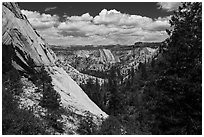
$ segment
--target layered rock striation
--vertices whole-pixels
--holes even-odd
[[[108,115],[104,112],[93,102],[89,98],[81,88],[77,84],[66,72],[64,69],[59,67],[55,64],[56,60],[56,56],[53,51],[49,47],[49,46],[38,33],[37,31],[33,29],[31,25],[27,19],[26,16],[21,13],[20,9],[16,3],[2,3],[2,38],[3,54],[6,54],[10,48],[12,52],[11,58],[13,67],[20,71],[25,73],[28,75],[34,71],[37,71],[39,67],[44,66],[49,75],[51,76],[54,89],[61,95],[62,108],[71,110],[74,113],[82,115],[86,112],[90,112],[94,116],[100,118],[106,118]],[[29,92],[29,90],[26,91]]]

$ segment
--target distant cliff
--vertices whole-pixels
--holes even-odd
[[[60,47],[56,47],[52,49],[57,55],[58,60],[62,61],[63,64],[68,64],[72,66],[73,67],[72,71],[75,67],[75,73],[78,69],[79,72],[83,72],[88,70],[91,71],[106,71],[115,63],[120,62],[119,58],[118,57],[113,55],[110,49],[101,48],[95,49],[97,48],[89,49],[84,49],[82,46],[82,49],[78,48],[79,49],[72,49],[70,52],[69,49],[61,49]],[[90,75],[81,74],[81,76],[84,75],[87,79],[89,78],[94,79],[96,78],[89,76],[93,74],[91,74],[87,73]],[[75,79],[77,77],[71,74],[72,75],[71,77]],[[81,80],[76,80],[80,83]],[[68,73],[71,71],[67,71]],[[99,81],[101,81],[100,79]],[[86,79],[85,80],[86,82]]]
[[[100,49],[99,52],[100,52],[100,56],[99,60],[103,62],[104,63],[116,63],[115,57],[113,55],[110,50],[106,49]]]

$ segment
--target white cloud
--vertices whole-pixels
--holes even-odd
[[[99,13],[99,15],[94,17],[94,23],[99,24],[108,24],[113,23],[113,24],[117,23],[120,19],[122,14],[114,9],[115,10],[106,11],[108,10],[104,9]]]
[[[94,17],[87,13],[80,16],[66,16],[64,21],[59,21],[59,17],[55,15],[45,14],[41,14],[37,12],[22,10],[22,13],[25,14],[30,22],[39,32],[45,39],[48,43],[52,44],[61,45],[77,45],[82,44],[80,45],[89,44],[98,45],[119,44],[132,44],[139,41],[144,41],[153,42],[162,41],[167,38],[167,34],[165,33],[165,29],[168,29],[170,26],[168,22],[170,16],[162,18],[153,19],[148,17],[144,17],[139,15],[130,15],[125,13],[121,13],[121,12],[114,9],[110,10],[103,9],[98,15]]]
[[[179,2],[159,2],[157,3],[159,7],[157,8],[162,9],[163,9],[167,11],[170,11],[177,10],[177,8],[182,4]]]
[[[53,15],[53,16],[49,14],[44,14],[46,13],[40,14],[40,13],[35,11],[21,10],[22,13],[27,17],[29,21],[35,29],[40,30],[42,30],[50,28],[54,26],[55,25],[57,25],[59,17],[57,15]]]
[[[89,13],[86,13],[80,16],[75,16],[67,17],[68,20],[73,21],[91,21],[93,19],[92,15],[91,17]]]
[[[137,15],[131,15],[125,14],[115,10],[116,9],[108,11],[105,9],[103,9],[99,14],[98,16],[94,17],[94,23],[97,24],[108,24],[121,25],[132,26],[136,26],[140,24],[151,22],[152,19],[145,17],[144,17]]]
[[[162,18],[160,17],[156,19],[150,23],[144,26],[144,29],[155,31],[163,31],[170,28],[169,19],[170,21],[171,16],[169,16]]]
[[[138,16],[140,15],[131,15],[118,12],[120,11],[112,10],[108,11],[105,9],[103,9],[99,14],[98,16],[94,17],[94,23],[97,24],[112,24],[125,27],[136,27],[151,30],[164,30],[170,26],[167,19],[163,19],[159,18],[155,20],[151,19],[153,18]]]

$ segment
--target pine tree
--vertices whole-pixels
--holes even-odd
[[[155,76],[155,80],[153,78],[145,90],[146,96],[147,105],[150,117],[152,118],[151,122],[153,134],[201,134],[202,132],[202,86],[201,88],[202,80],[201,76],[202,70],[202,65],[201,61],[202,51],[202,3],[184,3],[175,13],[172,17],[170,21],[171,26],[173,27],[173,31],[167,31],[170,37],[166,42],[167,43],[163,51],[162,55],[164,58],[163,66],[159,72]]]
[[[109,97],[109,101],[108,112],[113,115],[115,115],[115,116],[119,114],[119,112],[121,112],[123,108],[121,102],[122,104],[121,96],[121,92],[120,94],[119,88],[117,76],[117,72],[118,72],[117,70],[118,68],[114,66],[114,67],[111,68],[108,80],[108,90],[110,94]]]
[[[45,123],[40,119],[34,115],[32,109],[27,109],[19,108],[19,97],[18,99],[16,95],[18,95],[23,92],[22,87],[23,86],[20,80],[20,76],[19,72],[12,67],[11,66],[10,70],[5,73],[3,73],[2,78],[3,79],[2,84],[2,133],[5,135],[31,135],[44,134],[48,134]]]
[[[40,104],[42,107],[47,109],[47,114],[46,112],[45,118],[47,121],[49,126],[53,127],[57,132],[63,133],[63,124],[61,122],[57,121],[62,119],[61,114],[61,98],[59,94],[55,91],[51,82],[52,80],[51,78],[46,71],[44,67],[42,67],[39,75],[40,79],[39,79],[42,85],[42,95],[43,95],[40,101]]]

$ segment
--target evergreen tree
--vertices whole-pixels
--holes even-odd
[[[119,71],[115,70],[118,68],[114,66],[114,67],[111,68],[108,80],[108,90],[110,94],[109,97],[109,101],[108,112],[111,114],[116,116],[117,115],[122,111],[123,107],[121,103],[122,103],[121,96],[121,94],[119,90],[119,86],[117,82],[118,82],[117,75],[116,73]]]
[[[139,65],[138,70],[139,68],[139,72],[140,74],[142,79],[145,80],[147,79],[147,72],[146,67],[146,63],[141,63],[140,61]]]
[[[42,84],[42,95],[43,95],[40,101],[40,104],[42,107],[47,109],[47,112],[45,118],[48,122],[48,125],[52,127],[58,132],[63,133],[63,124],[60,122],[58,121],[62,119],[61,114],[61,98],[59,94],[55,91],[51,82],[52,80],[51,78],[46,71],[44,67],[42,67],[40,73],[39,79],[41,84]]]
[[[52,82],[51,84],[52,80],[51,77],[48,75],[44,67],[42,67],[39,74],[39,80],[41,81],[39,81],[42,86],[41,88],[43,96],[40,103],[41,106],[48,109],[50,111],[54,111],[59,109],[60,107],[60,101],[61,101],[59,93],[56,92],[53,87]]]
[[[30,135],[45,134],[49,134],[46,130],[46,124],[40,119],[36,117],[31,109],[27,109],[19,108],[19,100],[16,96],[23,92],[22,87],[23,86],[20,80],[20,76],[17,70],[16,70],[11,66],[9,70],[10,71],[6,70],[8,72],[4,73],[3,72],[2,91],[2,133],[5,135]]]
[[[201,68],[202,44],[202,3],[183,3],[175,13],[172,17],[170,21],[171,26],[173,27],[173,31],[167,31],[171,38],[167,39],[165,49],[163,46],[163,51],[162,55],[164,58],[161,69],[146,87],[145,91],[146,95],[146,107],[148,108],[149,114],[151,118],[152,132],[154,134],[201,134],[202,132],[202,86],[201,88],[202,80],[201,76],[202,72]]]

